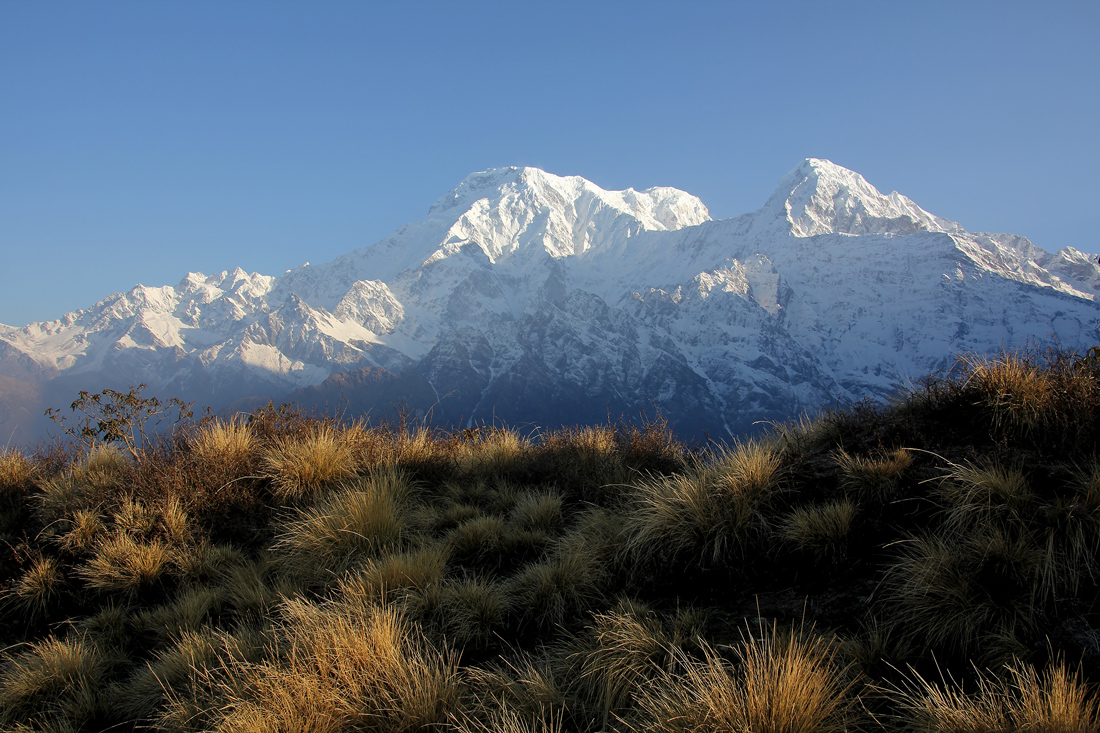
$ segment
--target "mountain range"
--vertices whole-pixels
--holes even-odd
[[[472,174],[431,206],[426,216],[376,243],[320,265],[305,264],[278,277],[241,271],[187,275],[175,286],[136,287],[54,321],[0,327],[0,437],[26,444],[42,434],[44,407],[68,405],[79,390],[122,389],[146,382],[149,392],[230,410],[269,399],[356,416],[392,417],[394,409],[453,428],[491,423],[548,427],[660,412],[683,437],[740,435],[761,424],[855,399],[885,399],[912,380],[949,366],[958,354],[1051,345],[1082,351],[1100,342],[1100,269],[1094,256],[1068,246],[1050,253],[1018,235],[967,231],[958,223],[933,215],[897,192],[885,196],[858,174],[825,160],[807,159],[785,176],[761,209],[735,218],[714,221],[699,198],[673,188],[607,191],[580,177],[559,177],[534,168],[502,168]]]

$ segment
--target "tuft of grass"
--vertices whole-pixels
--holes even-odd
[[[483,560],[499,553],[504,539],[508,531],[508,526],[502,518],[490,515],[480,515],[465,521],[446,534],[446,541],[456,559],[471,561]]]
[[[448,710],[456,705],[460,689],[454,654],[436,649],[392,607],[371,607],[357,614],[294,600],[284,604],[284,621],[279,631],[281,655],[257,662],[239,662],[223,669],[227,679],[221,687],[210,728],[228,731],[284,730],[323,733],[354,729],[367,729],[383,733],[418,730],[446,722]]]
[[[452,638],[460,645],[471,643],[485,643],[503,626],[513,603],[505,587],[484,578],[467,577],[459,580],[448,581],[444,585],[442,603],[439,612]]]
[[[239,420],[215,420],[204,426],[192,440],[191,449],[200,459],[208,463],[223,463],[231,466],[247,464],[258,449],[259,442],[250,424]]]
[[[347,576],[340,581],[338,595],[342,603],[350,604],[354,607],[365,607],[392,600],[409,592],[417,592],[442,582],[450,555],[449,548],[443,544],[432,544],[422,548],[391,554],[369,562],[358,572]]]
[[[263,460],[264,470],[271,479],[275,494],[283,499],[298,500],[311,496],[323,488],[355,476],[356,462],[351,448],[337,431],[325,424],[305,435],[278,436],[268,448]]]
[[[836,660],[836,647],[819,638],[800,633],[780,633],[774,626],[771,633],[761,638],[746,638],[734,650],[738,664],[731,664],[714,647],[703,646],[702,661],[678,652],[677,661],[683,672],[662,672],[654,683],[640,688],[638,696],[638,715],[632,730],[665,733],[708,731],[716,733],[755,731],[767,733],[837,733],[853,730],[856,720],[856,699],[852,693],[853,681],[846,679],[846,671]]]
[[[297,516],[285,526],[275,545],[292,574],[303,577],[316,577],[329,572],[342,571],[358,563],[378,557],[382,552],[398,549],[407,526],[406,508],[414,489],[407,477],[393,468],[374,472],[369,478],[363,478],[334,492],[316,506],[299,511]]]
[[[558,659],[545,656],[537,657],[524,653],[515,658],[494,663],[486,667],[473,667],[465,669],[468,693],[460,713],[452,715],[452,723],[466,731],[497,731],[497,726],[506,731],[517,724],[517,719],[524,720],[531,731],[556,730],[560,728],[567,697],[566,683],[562,673],[565,668]]]
[[[634,484],[631,510],[628,515],[628,552],[636,558],[647,559],[691,556],[702,562],[718,563],[725,560],[755,532],[764,526],[762,507],[778,489],[781,457],[773,448],[762,443],[750,441],[718,452],[710,461],[696,460],[684,473],[646,478]]]
[[[148,507],[142,502],[133,498],[128,497],[123,499],[117,509],[113,512],[111,520],[116,531],[143,538],[151,536],[157,525],[157,517],[154,511]]]
[[[85,553],[91,551],[95,543],[105,530],[101,517],[98,512],[93,510],[81,509],[73,513],[68,521],[68,530],[60,539],[60,546],[67,551],[76,554]]]
[[[183,587],[170,602],[137,614],[137,624],[165,639],[176,637],[191,632],[197,632],[207,625],[211,616],[218,612],[224,600],[223,593],[213,587]]]
[[[103,708],[102,694],[111,668],[111,660],[87,639],[80,637],[61,639],[51,637],[33,644],[26,651],[8,658],[0,672],[0,722],[11,723],[21,720],[55,720],[60,723],[68,722],[77,727],[101,713]]]
[[[607,728],[609,721],[629,707],[635,695],[657,675],[658,671],[669,666],[674,651],[659,619],[646,605],[621,600],[615,609],[605,614],[595,614],[585,638],[577,641],[568,661],[577,696],[601,718],[603,729]]]
[[[515,711],[500,703],[496,708],[482,710],[480,717],[474,717],[468,714],[460,716],[452,716],[451,724],[455,733],[563,733],[563,716],[550,710],[542,710],[532,713]]]
[[[192,534],[189,517],[178,497],[172,495],[160,506],[160,525],[167,541],[172,545],[178,547],[184,547],[191,544]]]
[[[1040,555],[1026,539],[1015,538],[994,527],[973,535],[962,536],[935,534],[916,536],[901,545],[898,560],[891,566],[885,584],[889,621],[902,643],[931,649],[944,648],[965,652],[973,649],[994,629],[1031,625],[1034,620],[1033,590]]]
[[[130,720],[148,720],[167,702],[166,697],[190,682],[201,669],[211,666],[217,659],[219,641],[215,632],[209,628],[198,630],[184,630],[169,647],[158,652],[152,660],[132,674],[124,684],[118,703],[121,712]]]
[[[488,479],[503,477],[515,470],[530,455],[531,442],[514,430],[499,428],[480,428],[469,431],[470,439],[461,442],[455,456],[459,473],[464,476]]]
[[[109,492],[101,485],[91,483],[79,477],[76,471],[67,471],[44,478],[39,483],[39,491],[36,497],[38,504],[37,513],[44,523],[51,523],[72,515],[79,511],[97,511]]]
[[[559,531],[563,523],[562,514],[562,498],[559,493],[552,491],[544,492],[526,492],[520,496],[513,507],[509,518],[512,523],[526,530],[536,530],[548,533]]]
[[[946,474],[938,489],[938,497],[949,507],[945,525],[961,529],[978,524],[986,524],[991,521],[1005,521],[1026,522],[1028,510],[1035,498],[1026,477],[1019,468],[1003,466],[992,462],[952,464],[951,470]]]
[[[34,474],[34,466],[21,451],[10,449],[0,451],[0,494],[16,491],[27,486]]]
[[[837,555],[843,551],[853,522],[857,512],[856,507],[850,500],[845,499],[824,504],[801,507],[794,510],[780,529],[780,536],[800,549],[810,551],[820,556]]]
[[[57,560],[47,556],[42,556],[35,559],[19,579],[12,590],[13,596],[22,608],[34,615],[43,615],[60,596],[60,592],[64,584],[64,578]]]
[[[853,456],[842,449],[836,453],[835,459],[842,473],[841,483],[842,487],[853,492],[858,496],[880,500],[886,500],[893,496],[904,473],[913,463],[912,451],[901,449],[870,456]]]
[[[611,571],[610,562],[621,551],[620,538],[623,532],[621,519],[609,511],[596,507],[582,513],[569,531],[554,543],[547,557],[542,560],[527,564],[509,581],[510,591],[521,614],[541,626],[550,627],[563,623],[568,615],[589,608],[602,597],[604,585]]]
[[[1028,356],[1015,353],[1005,353],[994,357],[971,355],[962,357],[960,363],[966,374],[965,388],[977,393],[983,406],[989,410],[995,431],[1003,433],[1024,434],[1037,430],[1048,419],[1050,410],[1055,407],[1050,380],[1044,370]]]
[[[101,443],[95,445],[87,455],[82,467],[83,471],[89,474],[101,476],[110,476],[120,474],[129,468],[130,464],[125,453],[114,445]]]
[[[112,601],[100,607],[95,613],[72,624],[75,631],[101,649],[121,649],[132,643],[133,629],[131,611],[127,606],[118,604]]]
[[[101,592],[120,593],[131,596],[154,583],[170,569],[171,553],[169,547],[160,540],[141,541],[128,534],[116,533],[97,542],[92,558],[78,568],[77,573],[90,588]]]
[[[899,708],[899,720],[906,730],[935,732],[980,733],[995,731],[1025,731],[1037,733],[1092,733],[1100,727],[1100,701],[1078,673],[1072,673],[1062,661],[1053,664],[1041,673],[1035,668],[1015,660],[1006,667],[1007,674],[1000,678],[979,672],[975,689],[969,693],[949,679],[938,684],[925,679],[914,671],[902,684],[883,690]]]

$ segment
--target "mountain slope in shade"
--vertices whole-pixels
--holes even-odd
[[[504,168],[473,174],[432,205],[427,216],[375,244],[320,265],[305,265],[276,278],[237,270],[209,276],[192,272],[176,286],[135,288],[56,321],[0,328],[0,377],[36,385],[40,395],[147,382],[154,391],[219,407],[247,397],[293,398],[305,405],[376,415],[394,403],[452,426],[497,421],[544,426],[593,421],[658,409],[685,435],[727,435],[840,401],[886,396],[907,380],[947,366],[956,354],[1052,343],[1081,351],[1098,341],[1100,271],[1093,256],[1068,247],[1052,254],[1013,234],[968,233],[960,225],[928,213],[900,193],[882,194],[856,173],[824,160],[808,159],[784,177],[762,209],[733,219],[714,222],[698,198],[672,188],[608,192],[579,177],[558,177],[533,168]],[[25,437],[35,429],[22,418],[9,427]]]

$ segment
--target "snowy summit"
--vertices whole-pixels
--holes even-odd
[[[1050,253],[1013,234],[971,233],[895,192],[885,196],[858,174],[825,160],[807,159],[783,178],[761,210],[732,219],[713,222],[700,199],[671,187],[609,192],[580,177],[559,177],[534,168],[502,168],[472,174],[431,206],[425,218],[404,226],[387,239],[319,265],[304,265],[278,278],[244,271],[187,274],[176,286],[134,288],[55,321],[0,327],[0,430],[26,440],[34,437],[43,405],[69,404],[77,389],[124,388],[143,381],[155,392],[221,408],[243,397],[293,399],[308,406],[344,404],[345,412],[382,411],[399,402],[452,426],[496,421],[553,426],[659,409],[685,435],[741,433],[758,421],[781,419],[839,401],[886,396],[908,380],[944,367],[960,352],[991,352],[1045,342],[1082,350],[1098,341],[1100,271],[1093,256],[1069,247]]]

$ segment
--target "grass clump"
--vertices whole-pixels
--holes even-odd
[[[670,476],[653,476],[634,483],[631,510],[627,518],[629,552],[640,560],[689,555],[701,562],[717,563],[725,560],[764,526],[762,507],[779,488],[780,455],[770,447],[758,442],[747,442],[719,452],[709,460],[698,460],[683,473]]]
[[[66,721],[79,725],[96,718],[103,712],[106,683],[113,661],[86,638],[70,637],[65,639],[49,638],[31,645],[29,649],[7,659],[0,674],[0,721],[11,724],[21,720]]]
[[[356,463],[351,448],[336,430],[325,424],[306,436],[278,437],[268,448],[263,459],[264,470],[271,479],[273,488],[277,496],[284,499],[298,500],[311,496],[323,488],[352,477],[355,473]]]
[[[853,492],[858,496],[884,500],[895,496],[900,479],[913,462],[913,456],[909,450],[903,449],[867,456],[853,456],[842,449],[836,454],[836,461],[842,473],[841,483],[843,487]]]
[[[714,647],[704,647],[701,661],[679,653],[678,660],[683,672],[662,672],[655,684],[641,687],[638,716],[631,730],[670,733],[705,731],[737,733],[748,731],[795,733],[839,733],[852,730],[857,713],[852,680],[846,678],[845,668],[837,663],[836,648],[819,637],[800,633],[782,633],[774,626],[770,633],[760,638],[746,638],[734,648],[734,661],[727,660]]]
[[[939,684],[927,680],[914,672],[905,682],[885,691],[897,703],[905,730],[934,732],[947,731],[954,733],[985,733],[995,731],[1025,731],[1039,733],[1090,733],[1100,728],[1100,702],[1077,673],[1071,672],[1062,661],[1052,664],[1041,672],[1031,665],[1015,661],[1005,667],[1005,674],[1000,677],[979,673],[974,689],[968,693],[958,684],[948,680]]]
[[[460,692],[455,656],[435,648],[392,607],[373,607],[354,613],[293,601],[286,604],[278,641],[279,653],[259,662],[237,664],[222,670],[226,677],[211,727],[220,730],[346,731],[367,729],[377,731],[411,731],[444,723]]]
[[[258,450],[259,442],[250,424],[239,420],[215,420],[204,426],[192,440],[191,449],[200,459],[208,463],[225,463],[231,465],[247,464]],[[285,467],[281,463],[279,468]]]
[[[0,494],[21,489],[29,483],[34,473],[34,466],[21,451],[7,449],[0,452]]]
[[[171,552],[168,546],[160,540],[141,541],[126,533],[116,533],[97,543],[91,558],[76,571],[90,589],[108,593],[119,593],[132,596],[149,587],[170,569]]]
[[[594,426],[521,434],[500,427],[447,432],[406,422],[397,426],[341,425],[283,408],[261,407],[246,419],[202,421],[129,452],[58,446],[15,461],[14,477],[0,489],[0,592],[10,613],[0,614],[0,726],[6,730],[329,731],[359,730],[562,731],[593,733],[640,731],[1090,731],[1098,729],[1095,686],[1100,679],[1100,440],[1099,350],[1093,356],[964,362],[888,405],[860,403],[728,448],[681,445],[661,422]]]
[[[800,549],[810,551],[821,556],[837,555],[843,551],[857,511],[854,503],[845,499],[825,504],[802,507],[794,510],[780,529],[780,536]]]
[[[375,472],[371,477],[361,479],[338,490],[315,506],[299,511],[294,519],[289,521],[275,544],[275,548],[292,574],[303,577],[316,577],[323,574],[336,573],[379,556],[386,551],[399,549],[407,525],[406,506],[413,492],[413,486],[406,476],[394,470]]]
[[[27,612],[42,615],[59,598],[64,581],[60,565],[56,559],[46,556],[35,559],[19,579],[12,592],[19,605]]]

